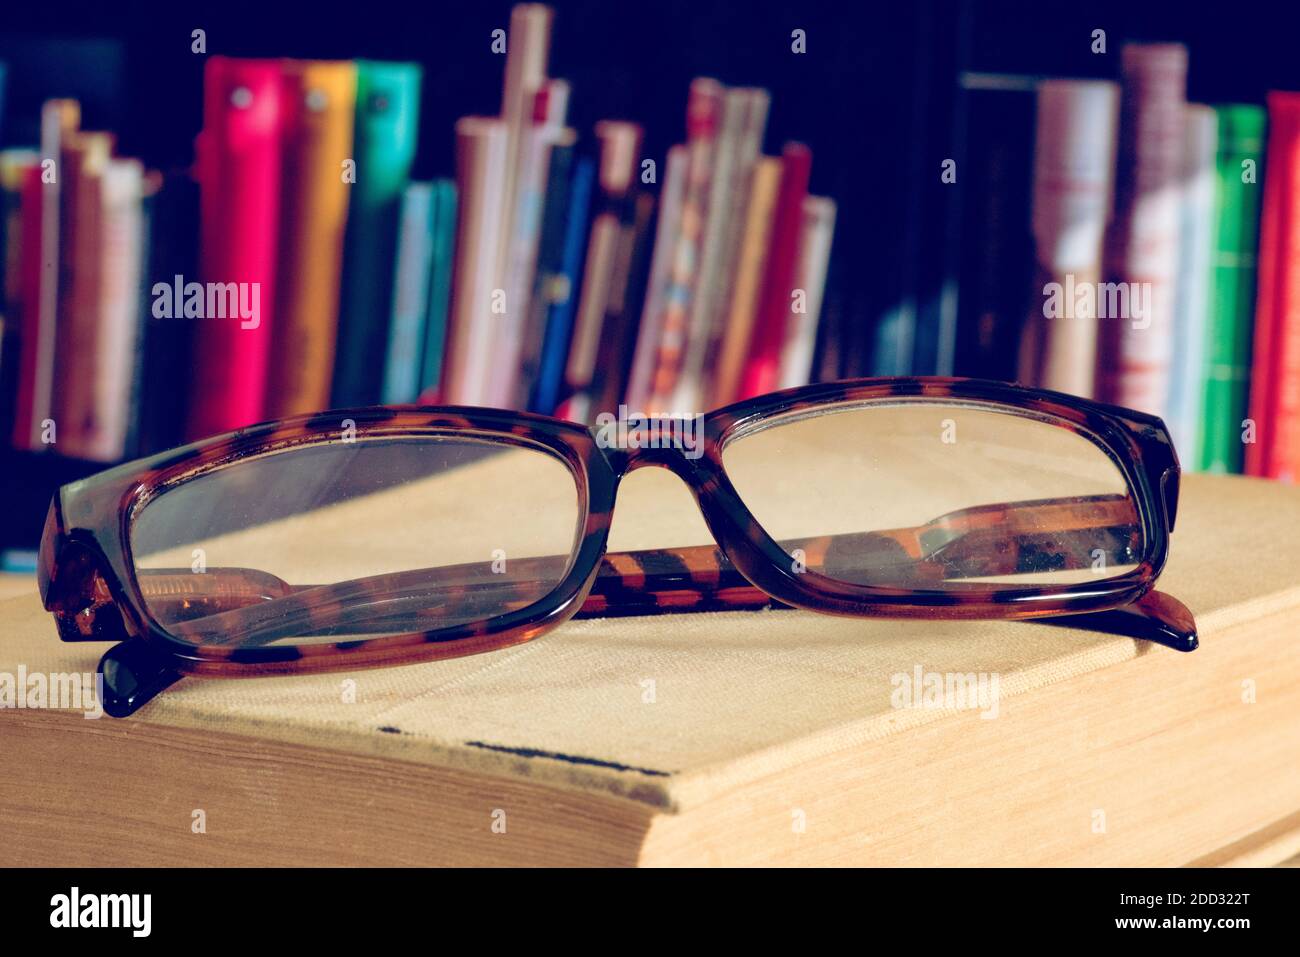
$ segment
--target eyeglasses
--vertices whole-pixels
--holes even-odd
[[[1166,560],[1177,507],[1180,468],[1166,429],[1156,417],[1054,393],[974,380],[899,377],[814,385],[753,399],[695,418],[649,419],[603,414],[592,428],[544,416],[487,409],[384,407],[326,413],[255,426],[121,466],[62,488],[53,501],[43,536],[38,584],[64,641],[120,641],[100,662],[108,714],[127,716],[183,674],[226,676],[278,674],[402,664],[487,652],[530,640],[574,617],[785,607],[849,616],[948,619],[1022,619],[1054,617],[1191,652],[1198,645],[1192,616],[1179,601],[1151,590]],[[625,475],[644,466],[662,466],[684,480],[698,503],[713,543],[675,542],[606,554],[616,492]],[[637,515],[643,535],[669,523],[666,516]]]

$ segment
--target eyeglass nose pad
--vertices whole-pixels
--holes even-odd
[[[159,693],[180,679],[181,673],[171,668],[167,659],[141,638],[132,638],[111,648],[100,661],[98,671],[102,678],[103,710],[112,717],[125,717],[132,714]]]

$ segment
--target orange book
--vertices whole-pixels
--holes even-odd
[[[283,132],[280,231],[276,318],[268,369],[266,418],[275,418],[320,411],[329,407],[338,318],[343,247],[350,187],[343,177],[343,163],[352,156],[356,87],[356,66],[350,62],[286,61],[282,70]]]
[[[1249,415],[1255,426],[1255,441],[1245,446],[1246,474],[1295,481],[1300,475],[1300,238],[1295,234],[1300,218],[1300,93],[1271,92],[1268,97],[1269,130],[1258,262],[1258,287]]]

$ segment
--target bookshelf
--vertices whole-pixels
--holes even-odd
[[[788,4],[765,0],[748,5],[742,18],[727,3],[669,0],[648,13],[588,0],[556,0],[549,71],[572,86],[568,121],[590,156],[600,120],[632,120],[644,132],[640,153],[665,168],[670,147],[682,141],[687,90],[696,76],[763,87],[773,94],[763,149],[774,156],[788,140],[807,143],[814,153],[809,190],[838,206],[813,371],[817,378],[909,373],[1014,374],[1015,362],[973,368],[968,308],[982,270],[977,255],[987,242],[1009,240],[970,227],[988,184],[972,174],[989,139],[985,118],[972,103],[972,77],[1116,79],[1124,42],[1157,40],[1184,43],[1190,52],[1187,98],[1199,102],[1263,103],[1267,90],[1300,87],[1288,37],[1265,13],[1245,19],[1164,2],[1136,5],[1107,0],[1081,8],[1008,0],[932,0],[880,9],[837,3]],[[30,6],[4,11],[0,58],[9,64],[0,147],[33,142],[41,101],[56,94],[81,100],[84,127],[113,130],[118,151],[164,172],[188,168],[203,120],[204,64],[213,56],[400,61],[418,64],[423,74],[412,179],[454,177],[457,119],[499,110],[505,57],[491,50],[492,32],[510,24],[511,4],[505,2],[432,10],[420,4],[377,2],[361,17],[304,19],[298,12],[242,2],[192,10],[142,1],[111,12],[88,4],[55,12]],[[32,502],[48,500],[52,482],[88,466],[4,452],[5,481]],[[8,517],[0,523],[0,547],[28,546],[33,522]],[[996,275],[1002,287],[1032,278],[1032,263]],[[954,160],[958,174],[951,184],[940,178],[945,161]],[[795,53],[790,36],[804,30],[807,52]],[[1096,30],[1105,30],[1105,52],[1094,52]],[[204,51],[194,52],[194,30],[203,30]],[[1017,343],[1000,339],[993,347],[1005,355]]]

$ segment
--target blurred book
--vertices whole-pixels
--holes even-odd
[[[392,311],[393,279],[403,192],[409,180],[418,137],[422,68],[417,64],[361,60],[356,62],[356,109],[353,131],[353,176],[348,180],[350,190],[331,404],[337,407],[365,406],[380,401]]]
[[[1228,105],[1217,107],[1217,140],[1214,245],[1210,276],[1211,287],[1209,325],[1201,379],[1201,446],[1194,460],[1186,449],[1183,462],[1195,462],[1200,469],[1216,472],[1240,472],[1243,464],[1242,433],[1246,414],[1250,371],[1251,341],[1255,311],[1256,249],[1264,171],[1262,167],[1266,111],[1255,105]]]
[[[1272,92],[1268,97],[1269,136],[1258,259],[1258,296],[1256,310],[1249,415],[1254,429],[1253,442],[1246,442],[1245,467],[1249,474],[1293,482],[1300,478],[1300,271],[1300,236],[1294,227],[1300,212],[1300,93]]]
[[[421,351],[420,391],[435,393],[440,385],[448,325],[457,214],[457,195],[455,183],[446,178],[434,180],[431,184],[433,205],[430,265],[424,342]]]
[[[420,380],[423,370],[422,348],[426,338],[429,304],[429,286],[433,255],[434,195],[432,183],[414,182],[408,185],[403,194],[395,272],[393,279],[393,307],[384,372],[382,399],[384,404],[401,404],[414,402],[420,391]]]
[[[777,388],[786,389],[809,384],[818,334],[836,215],[836,202],[825,197],[808,196],[804,199],[799,230],[797,255],[793,277],[794,287],[789,318],[780,355],[780,370]]]

